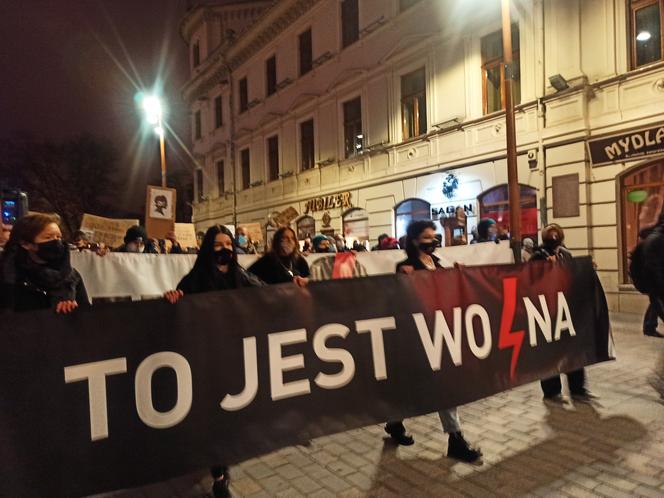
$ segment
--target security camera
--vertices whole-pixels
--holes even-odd
[[[537,157],[538,154],[536,149],[532,149],[527,152],[527,158],[529,166],[531,170],[537,169],[538,162]]]

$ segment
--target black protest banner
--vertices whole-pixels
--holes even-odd
[[[612,358],[606,300],[589,258],[580,258],[567,265],[545,262],[522,265],[490,266],[320,282],[303,289],[288,285],[186,296],[176,306],[160,301],[106,305],[62,317],[48,312],[3,315],[0,372],[0,464],[3,469],[0,496],[78,496],[162,480],[218,462],[232,463],[316,437],[387,420],[410,417],[466,403],[554,374]]]

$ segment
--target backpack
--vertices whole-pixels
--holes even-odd
[[[652,271],[648,271],[646,259],[644,239],[636,245],[634,250],[631,254],[631,258],[629,266],[629,275],[636,289],[643,294],[652,294],[656,287],[655,276]]]

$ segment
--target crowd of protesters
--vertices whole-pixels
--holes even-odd
[[[84,283],[78,272],[70,265],[70,251],[91,250],[103,256],[109,249],[90,242],[84,232],[76,232],[70,245],[64,242],[57,215],[30,214],[20,218],[11,230],[3,228],[0,244],[0,309],[18,311],[52,309],[57,313],[70,313],[80,306],[87,306],[89,302]],[[254,254],[258,250],[242,227],[234,234],[223,225],[214,225],[204,233],[193,268],[179,283],[176,288],[165,293],[164,298],[175,305],[184,295],[278,284],[307,286],[312,272],[304,256],[309,253],[338,253],[367,250],[365,245],[356,240],[348,247],[343,237],[319,234],[306,238],[302,247],[294,230],[288,227],[278,228],[268,250],[246,270],[238,263],[238,254]],[[630,272],[638,289],[650,296],[650,308],[646,317],[654,331],[658,317],[664,320],[664,211],[656,224],[641,234],[641,241],[632,257]],[[432,221],[414,221],[408,227],[406,235],[400,240],[381,233],[373,250],[391,250],[404,248],[407,257],[396,266],[396,272],[408,274],[418,271],[435,271],[442,267],[434,253],[442,242]],[[559,225],[549,224],[541,230],[542,244],[536,245],[532,239],[524,240],[522,254],[524,261],[551,261],[566,265],[573,256],[565,246],[565,233]],[[123,244],[113,250],[118,252],[153,254],[181,254],[185,252],[172,231],[160,240],[149,238],[141,226],[133,226],[127,230]],[[462,433],[457,408],[439,411],[444,432],[448,434],[448,457],[470,463],[480,461],[483,453],[468,443]],[[595,397],[587,390],[585,371],[581,369],[566,373],[571,397],[575,402],[590,402]],[[481,219],[470,243],[489,243],[500,240],[504,236],[493,219]],[[560,375],[540,381],[546,402],[564,403]],[[414,441],[401,420],[387,422],[385,430],[396,444],[411,445]],[[225,464],[212,467],[215,496],[229,496],[229,475]]]

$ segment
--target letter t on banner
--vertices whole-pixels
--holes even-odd
[[[88,384],[90,419],[91,441],[107,438],[109,434],[108,427],[107,408],[106,375],[112,375],[126,373],[127,369],[126,357],[103,361],[81,364],[64,368],[65,383],[67,384],[84,380],[88,380]]]
[[[374,371],[376,380],[383,380],[387,379],[386,365],[383,336],[383,331],[396,329],[395,317],[383,317],[380,318],[356,321],[356,329],[358,334],[369,332],[371,336],[371,342],[374,365]]]

